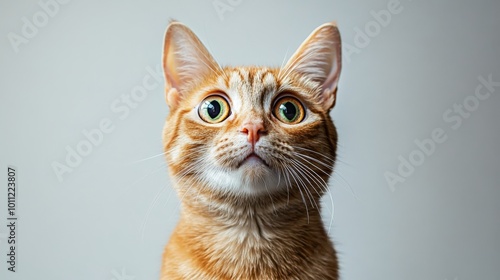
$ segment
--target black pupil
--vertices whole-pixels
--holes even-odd
[[[210,118],[215,119],[220,114],[221,110],[221,106],[219,102],[215,100],[211,101],[207,104],[207,112]]]
[[[281,104],[280,109],[283,113],[283,114],[288,120],[292,120],[296,117],[297,111],[297,110],[293,103],[289,102],[288,102]]]

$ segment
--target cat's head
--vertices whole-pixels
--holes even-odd
[[[166,99],[170,112],[164,130],[164,147],[171,175],[185,187],[207,190],[216,193],[243,196],[255,196],[286,192],[291,193],[300,192],[301,196],[319,196],[324,192],[328,178],[332,171],[336,153],[337,134],[329,115],[330,109],[334,106],[341,67],[341,43],[339,33],[335,23],[327,23],[317,28],[303,43],[283,68],[254,67],[220,67],[190,28],[178,22],[172,22],[166,31],[163,58],[163,64],[166,81]]]

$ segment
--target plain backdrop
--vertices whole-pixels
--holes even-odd
[[[162,251],[178,219],[179,205],[166,171],[166,164],[161,154],[161,131],[168,109],[163,98],[163,83],[158,76],[164,32],[171,18],[182,21],[193,29],[222,65],[257,65],[280,66],[317,25],[337,19],[346,50],[336,106],[331,112],[340,136],[339,157],[329,196],[324,199],[324,220],[339,253],[342,279],[409,280],[500,280],[500,86],[491,87],[494,92],[481,100],[474,96],[480,82],[479,77],[500,82],[500,1],[473,1],[459,0],[422,1],[400,0],[306,1],[194,0],[132,1],[30,0],[0,1],[0,171],[0,220],[0,260],[7,259],[7,165],[17,167],[17,273],[8,272],[6,261],[0,262],[0,279],[17,280],[45,279],[58,280],[142,280],[158,278]],[[67,165],[66,156],[79,147],[86,154],[58,178],[53,166]],[[104,124],[106,132],[89,147],[85,136]],[[436,129],[445,140],[431,145],[428,140]],[[400,177],[391,188],[386,178],[388,172]],[[426,155],[416,143],[427,143]],[[483,85],[479,94],[487,94],[489,90]],[[142,88],[144,80],[148,81],[149,89]],[[456,111],[465,103],[464,112]]]

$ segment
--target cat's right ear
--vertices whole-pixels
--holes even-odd
[[[163,67],[166,84],[165,93],[166,102],[171,109],[175,109],[186,93],[186,90],[200,82],[205,76],[211,72],[218,72],[222,70],[205,47],[194,33],[186,26],[179,22],[174,21],[169,24],[165,34],[163,56]]]

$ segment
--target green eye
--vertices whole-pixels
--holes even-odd
[[[226,119],[229,115],[230,111],[230,107],[226,99],[218,95],[213,95],[204,99],[201,103],[198,110],[199,115],[202,120],[208,123],[217,123],[221,122]]]
[[[305,110],[302,104],[295,98],[287,96],[278,100],[275,105],[273,111],[276,118],[285,123],[290,124],[296,124],[301,122],[304,118],[305,114]]]

